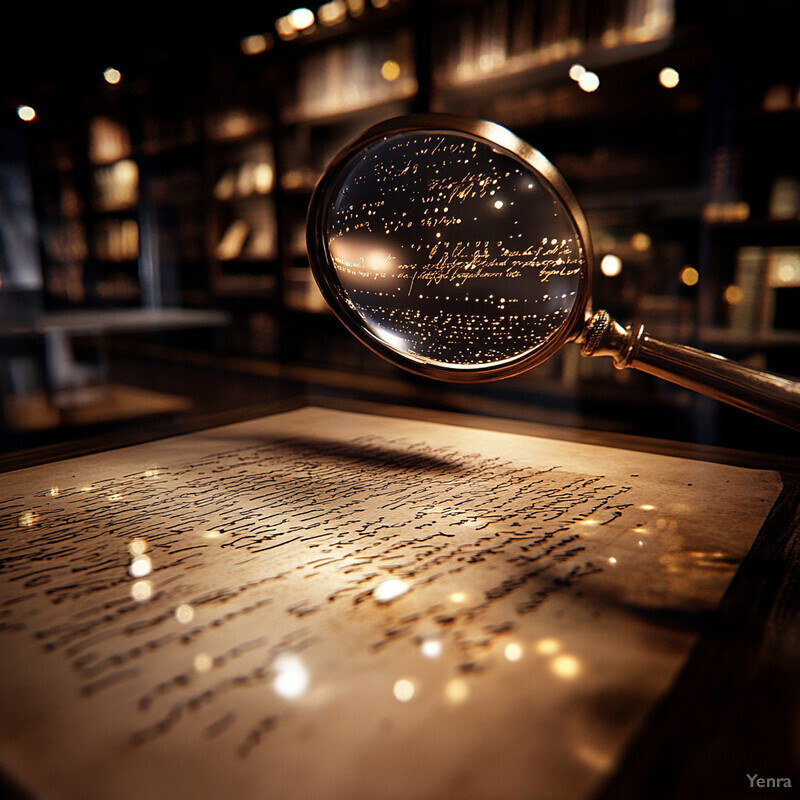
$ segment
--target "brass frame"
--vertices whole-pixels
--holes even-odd
[[[488,121],[471,119],[449,114],[413,114],[387,120],[370,127],[336,155],[315,187],[308,210],[307,249],[313,275],[325,300],[345,327],[365,345],[384,359],[401,368],[424,377],[456,383],[479,383],[508,378],[526,371],[550,357],[566,342],[576,339],[584,327],[587,307],[591,293],[591,280],[593,257],[588,224],[576,199],[563,177],[541,153],[502,126]],[[542,343],[529,351],[502,361],[483,366],[465,368],[430,362],[398,353],[375,336],[360,317],[345,301],[335,276],[325,230],[325,219],[343,170],[354,157],[374,144],[391,135],[422,131],[463,134],[483,140],[488,144],[523,162],[528,168],[542,176],[543,182],[563,205],[578,232],[585,257],[581,271],[577,300],[563,325]]]
[[[622,328],[604,309],[591,314],[590,305],[593,255],[588,225],[581,209],[565,180],[544,156],[511,132],[495,123],[446,114],[419,114],[390,119],[369,128],[335,157],[315,188],[308,212],[307,243],[312,272],[325,299],[339,319],[352,334],[373,351],[396,366],[425,377],[460,383],[477,383],[515,376],[542,362],[567,342],[574,341],[586,357],[608,356],[618,369],[633,368],[672,382],[796,430],[800,430],[800,382],[753,369],[684,345],[661,342],[647,335],[642,325]],[[361,151],[388,136],[417,130],[466,134],[482,140],[516,158],[541,175],[570,215],[581,238],[586,258],[581,272],[578,296],[568,318],[557,332],[531,351],[484,367],[462,367],[430,363],[398,353],[376,338],[346,301],[337,281],[331,279],[332,263],[324,230],[325,216],[342,169]]]

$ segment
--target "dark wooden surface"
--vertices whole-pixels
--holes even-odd
[[[784,488],[747,556],[737,572],[708,630],[699,640],[671,690],[649,716],[639,736],[630,745],[617,770],[593,800],[700,800],[800,796],[800,476],[784,473]],[[747,775],[757,775],[763,778],[790,779],[793,788],[754,788]]]

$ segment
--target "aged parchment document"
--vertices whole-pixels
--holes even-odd
[[[38,797],[83,800],[162,798],[306,799],[589,798],[684,662],[702,621],[716,606],[781,488],[778,474],[620,450],[380,416],[310,408],[239,424],[0,475],[0,669],[0,766]]]

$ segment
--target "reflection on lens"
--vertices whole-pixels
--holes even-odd
[[[325,226],[327,249],[339,298],[375,339],[401,356],[419,363],[464,369],[501,364],[539,349],[565,322],[576,302],[586,255],[574,219],[547,181],[519,157],[465,132],[412,131],[389,135],[351,158],[335,184]]]

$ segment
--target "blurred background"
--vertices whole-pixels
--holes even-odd
[[[451,111],[501,122],[545,154],[563,173],[587,214],[595,248],[594,307],[606,308],[622,322],[642,321],[652,336],[693,345],[779,374],[800,375],[800,70],[792,2],[775,0],[705,3],[677,0],[333,0],[303,6],[261,2],[248,11],[224,7],[184,10],[104,8],[102,12],[25,13],[4,27],[0,81],[0,407],[4,454],[122,432],[134,439],[201,424],[219,414],[248,415],[298,397],[348,398],[490,415],[768,452],[795,453],[798,439],[783,429],[632,370],[616,371],[609,359],[584,359],[572,345],[525,376],[466,388],[413,377],[383,362],[352,338],[325,308],[310,274],[304,243],[306,209],[314,183],[337,150],[373,122],[411,111]]]

